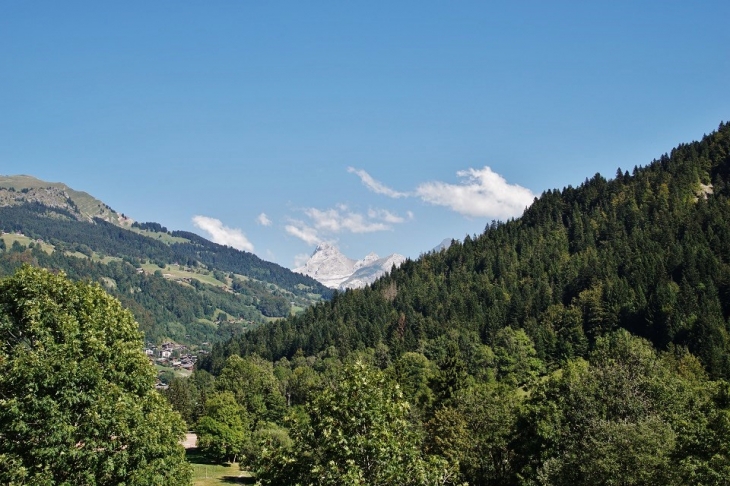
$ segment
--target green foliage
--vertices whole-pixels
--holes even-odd
[[[174,410],[178,412],[189,426],[188,428],[197,421],[199,408],[201,399],[201,395],[199,391],[192,380],[184,378],[174,377],[169,383],[168,388],[162,392],[162,393],[171,405]]]
[[[293,443],[289,436],[287,429],[274,423],[261,423],[259,427],[250,434],[250,438],[244,445],[241,456],[240,465],[241,469],[246,470],[255,469],[260,459],[265,453],[265,449],[272,448],[284,450],[292,449]]]
[[[218,288],[195,281],[192,287],[163,278],[162,272],[149,275],[137,272],[134,266],[124,261],[113,261],[105,263],[65,255],[57,250],[49,255],[42,251],[25,251],[20,248],[21,253],[0,258],[0,273],[13,272],[23,263],[64,271],[71,279],[115,282],[113,288],[108,288],[109,292],[134,314],[147,341],[153,342],[170,339],[180,342],[190,342],[197,343],[224,340],[243,331],[242,320],[260,323],[264,322],[262,315],[253,305],[252,301]],[[216,309],[221,309],[236,318],[237,322],[214,325],[212,321]]]
[[[407,263],[366,289],[337,293],[331,301],[306,310],[302,315],[252,330],[216,347],[203,365],[224,380],[215,386],[235,392],[238,402],[261,416],[246,453],[262,484],[445,484],[465,481],[472,485],[595,484],[727,484],[730,473],[730,385],[721,379],[730,375],[730,124],[699,142],[681,146],[647,167],[628,173],[620,171],[612,182],[597,174],[579,187],[544,193],[518,220],[488,225],[484,233]],[[264,397],[275,396],[272,375],[288,406],[287,421],[270,420]],[[264,377],[265,387],[246,377],[254,372]]]
[[[680,375],[674,369],[677,363],[675,359],[664,359],[645,341],[621,331],[600,338],[589,362],[580,359],[568,362],[560,374],[553,376],[536,390],[530,398],[520,427],[523,431],[521,460],[526,460],[521,473],[527,484],[715,484],[728,467],[725,420],[727,404],[718,407],[716,385],[691,374]],[[717,442],[718,433],[726,438]]]
[[[346,367],[337,382],[321,391],[305,407],[302,414],[292,413],[290,434],[292,442],[291,446],[267,443],[258,462],[257,478],[261,484],[347,485],[385,484],[390,485],[448,484],[444,477],[445,462],[436,458],[424,459],[418,445],[418,438],[408,418],[409,406],[396,386],[381,372],[359,362]]]
[[[392,373],[396,381],[399,385],[406,400],[422,412],[430,408],[434,400],[434,394],[429,385],[438,374],[438,369],[434,363],[428,360],[424,355],[419,353],[407,352],[402,355],[394,364],[392,368]]]
[[[184,433],[184,424],[153,387],[155,371],[141,351],[141,337],[131,314],[98,286],[71,282],[63,276],[25,266],[12,277],[0,282],[0,483],[7,484],[121,485],[185,484],[190,482],[190,472],[179,442]]]
[[[92,223],[79,221],[66,210],[37,203],[27,203],[15,206],[0,207],[0,229],[7,231],[21,231],[34,239],[40,238],[56,247],[51,255],[41,251],[40,244],[28,250],[15,240],[12,254],[0,251],[0,276],[11,275],[24,263],[64,272],[72,279],[115,283],[109,291],[132,311],[141,326],[147,341],[158,342],[167,339],[188,343],[223,341],[241,333],[246,326],[264,324],[271,317],[285,317],[290,314],[292,301],[303,307],[332,292],[312,279],[260,259],[252,254],[215,244],[191,233],[177,234],[171,245],[101,220]],[[137,268],[145,262],[154,262],[161,270],[172,264],[180,264],[195,270],[207,265],[227,283],[226,275],[234,273],[245,278],[235,277],[232,286],[234,291],[201,283],[194,273],[185,274],[188,280],[177,282],[163,278],[165,271],[148,275],[137,273]],[[217,309],[232,317],[232,321],[216,325],[213,321]],[[149,229],[165,229],[155,223],[142,223],[142,227]],[[99,255],[108,255],[112,260],[96,261]]]
[[[272,364],[254,356],[243,358],[234,355],[229,358],[219,377],[215,381],[216,390],[229,392],[233,394],[237,403],[245,409],[254,428],[261,422],[277,422],[283,417],[285,406],[285,401],[273,372]]]
[[[569,359],[549,375],[535,378],[534,372],[541,364],[526,333],[506,328],[495,339],[495,350],[489,359],[501,371],[492,376],[469,372],[468,357],[453,336],[429,351],[439,358],[438,366],[421,353],[406,352],[381,371],[375,348],[353,352],[341,363],[333,347],[306,358],[301,352],[272,366],[257,357],[230,357],[215,386],[244,391],[235,395],[242,405],[264,404],[272,374],[288,401],[287,419],[274,423],[260,419],[249,431],[241,453],[241,466],[257,472],[259,484],[442,484],[465,483],[476,485],[562,484],[722,484],[730,467],[730,387],[725,381],[711,382],[699,361],[681,346],[660,354],[646,341],[619,330],[598,337],[593,351],[584,358]],[[249,375],[269,376],[256,383]],[[528,379],[519,381],[520,369]],[[407,471],[407,478],[392,471]]]
[[[497,367],[497,377],[499,381],[515,386],[522,386],[535,380],[540,374],[544,373],[544,365],[538,357],[532,341],[523,329],[514,330],[509,326],[498,331],[495,336],[494,349]]]
[[[303,405],[311,398],[312,394],[319,390],[322,385],[322,378],[312,367],[305,365],[295,366],[291,371],[288,367],[284,368],[281,364],[276,368],[282,371],[281,376],[276,376],[284,390],[288,406]]]
[[[515,457],[512,443],[521,402],[513,387],[491,384],[477,384],[461,391],[451,400],[450,405],[436,409],[426,426],[428,434],[425,445],[429,451],[447,458],[450,463],[459,465],[460,479],[472,485],[487,484],[510,484],[514,478],[512,467]]]
[[[220,462],[235,462],[237,457],[242,453],[249,438],[250,430],[249,418],[245,408],[238,404],[232,393],[228,392],[218,392],[210,395],[206,401],[204,414],[200,419],[197,426],[198,440],[198,447],[207,455]]]

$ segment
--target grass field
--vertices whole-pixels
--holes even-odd
[[[183,378],[188,378],[192,373],[191,371],[184,369],[179,369],[175,370],[172,366],[163,366],[159,364],[155,363],[154,366],[158,373],[162,371],[169,371],[173,372],[176,377]]]
[[[164,268],[160,268],[157,264],[150,263],[141,264],[141,268],[145,270],[148,273],[153,273],[158,270],[164,274],[168,274],[171,278],[178,279],[187,278],[196,279],[204,283],[223,288],[226,285],[222,282],[217,280],[211,275],[182,269],[179,265],[168,265]]]
[[[17,241],[18,243],[27,247],[31,242],[35,242],[30,238],[23,235],[18,235],[10,233],[4,233],[1,237],[5,242],[7,248],[10,248],[12,246],[13,242]],[[42,243],[41,247],[46,253],[50,254],[54,251],[54,246],[47,243]]]
[[[174,243],[189,243],[190,240],[180,237],[175,237],[169,234],[156,232],[147,230],[143,230],[139,228],[129,226],[125,226],[125,228],[136,233],[143,235],[148,237],[162,242],[166,244],[170,245]]]
[[[235,484],[247,484],[252,485],[256,481],[247,472],[240,471],[237,463],[223,465],[212,463],[204,456],[199,453],[197,449],[187,449],[186,456],[187,460],[193,467],[193,486],[200,486],[226,485]]]

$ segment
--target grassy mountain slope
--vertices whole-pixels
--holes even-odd
[[[197,343],[224,339],[251,327],[285,316],[331,295],[331,291],[314,280],[260,259],[252,254],[213,243],[192,233],[168,231],[156,223],[134,224],[87,194],[71,190],[62,184],[50,184],[25,176],[3,177],[0,186],[0,230],[5,232],[0,242],[0,275],[12,274],[23,262],[66,272],[70,277],[100,282],[133,311],[148,340],[170,338],[183,342]],[[88,208],[98,208],[104,218],[90,217]]]
[[[409,261],[368,288],[335,295],[331,301],[309,308],[301,315],[255,329],[217,347],[203,366],[218,371],[229,353],[257,354],[271,360],[293,356],[300,349],[308,356],[334,346],[341,355],[363,348],[385,349],[392,359],[412,349],[428,354],[437,349],[457,349],[467,355],[475,342],[491,345],[500,328],[523,328],[534,342],[540,358],[552,364],[589,353],[598,337],[620,327],[651,340],[656,347],[687,346],[715,377],[730,377],[730,124],[721,124],[718,130],[696,142],[681,145],[643,168],[634,168],[631,173],[619,169],[611,181],[597,174],[578,187],[546,191],[520,218],[506,222],[491,222],[480,236],[470,236],[446,250],[425,255],[417,261]]]
[[[76,219],[84,221],[91,222],[96,218],[111,222],[119,225],[127,223],[127,219],[113,210],[109,206],[85,192],[74,190],[62,183],[51,183],[26,175],[19,175],[15,176],[0,176],[0,206],[24,204],[30,202],[38,202],[51,207],[62,208],[70,212]]]

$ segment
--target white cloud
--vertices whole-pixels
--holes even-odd
[[[246,237],[240,229],[228,228],[218,219],[197,215],[192,218],[193,224],[197,227],[209,234],[213,242],[223,245],[227,245],[237,249],[252,252],[254,251],[254,246]]]
[[[373,178],[365,170],[356,169],[352,167],[348,167],[347,172],[356,174],[360,178],[362,183],[370,190],[378,194],[381,194],[393,198],[408,197],[407,193],[400,192],[386,186]]]
[[[306,215],[310,217],[315,228],[330,233],[339,233],[343,232],[360,233],[365,233],[389,230],[392,227],[380,221],[376,221],[371,217],[367,217],[361,214],[350,211],[345,205],[338,205],[338,207],[324,211],[314,208],[309,208],[304,211]]]
[[[339,209],[331,209],[323,211],[314,208],[304,209],[305,214],[313,221],[315,228],[335,233],[339,232],[341,229],[341,219]]]
[[[366,233],[382,231],[392,229],[389,225],[379,222],[368,221],[363,215],[355,213],[350,213],[343,215],[342,224],[345,229],[353,233]]]
[[[372,219],[376,219],[384,221],[385,223],[396,224],[402,223],[406,221],[406,218],[390,212],[390,211],[382,209],[375,210],[371,208],[368,212],[368,217]],[[407,219],[413,219],[413,213],[409,211],[407,213]]]
[[[285,231],[291,235],[296,237],[311,245],[316,245],[321,241],[315,229],[308,226],[301,222],[293,222],[293,224],[285,225]]]
[[[530,190],[518,185],[511,185],[500,175],[492,171],[490,167],[486,166],[482,169],[470,169],[457,172],[457,176],[463,180],[460,184],[450,184],[442,182],[429,182],[419,185],[416,191],[416,195],[425,201],[435,205],[445,206],[461,214],[476,217],[492,217],[504,219],[521,215],[525,208],[533,202],[535,196]]]
[[[260,225],[267,227],[272,225],[272,221],[271,220],[266,214],[262,212],[257,218],[256,222]]]
[[[324,241],[328,241],[336,235],[344,233],[360,234],[391,230],[393,225],[402,223],[413,218],[413,214],[408,212],[408,219],[383,209],[371,209],[365,214],[352,211],[344,204],[339,204],[334,208],[322,210],[315,208],[306,208],[301,211],[309,218],[307,222],[293,219],[284,227],[287,233],[298,238],[311,245],[319,244]]]

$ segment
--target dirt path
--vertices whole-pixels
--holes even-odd
[[[185,439],[182,443],[185,448],[187,449],[194,448],[196,447],[197,439],[197,435],[193,433],[187,433]]]

